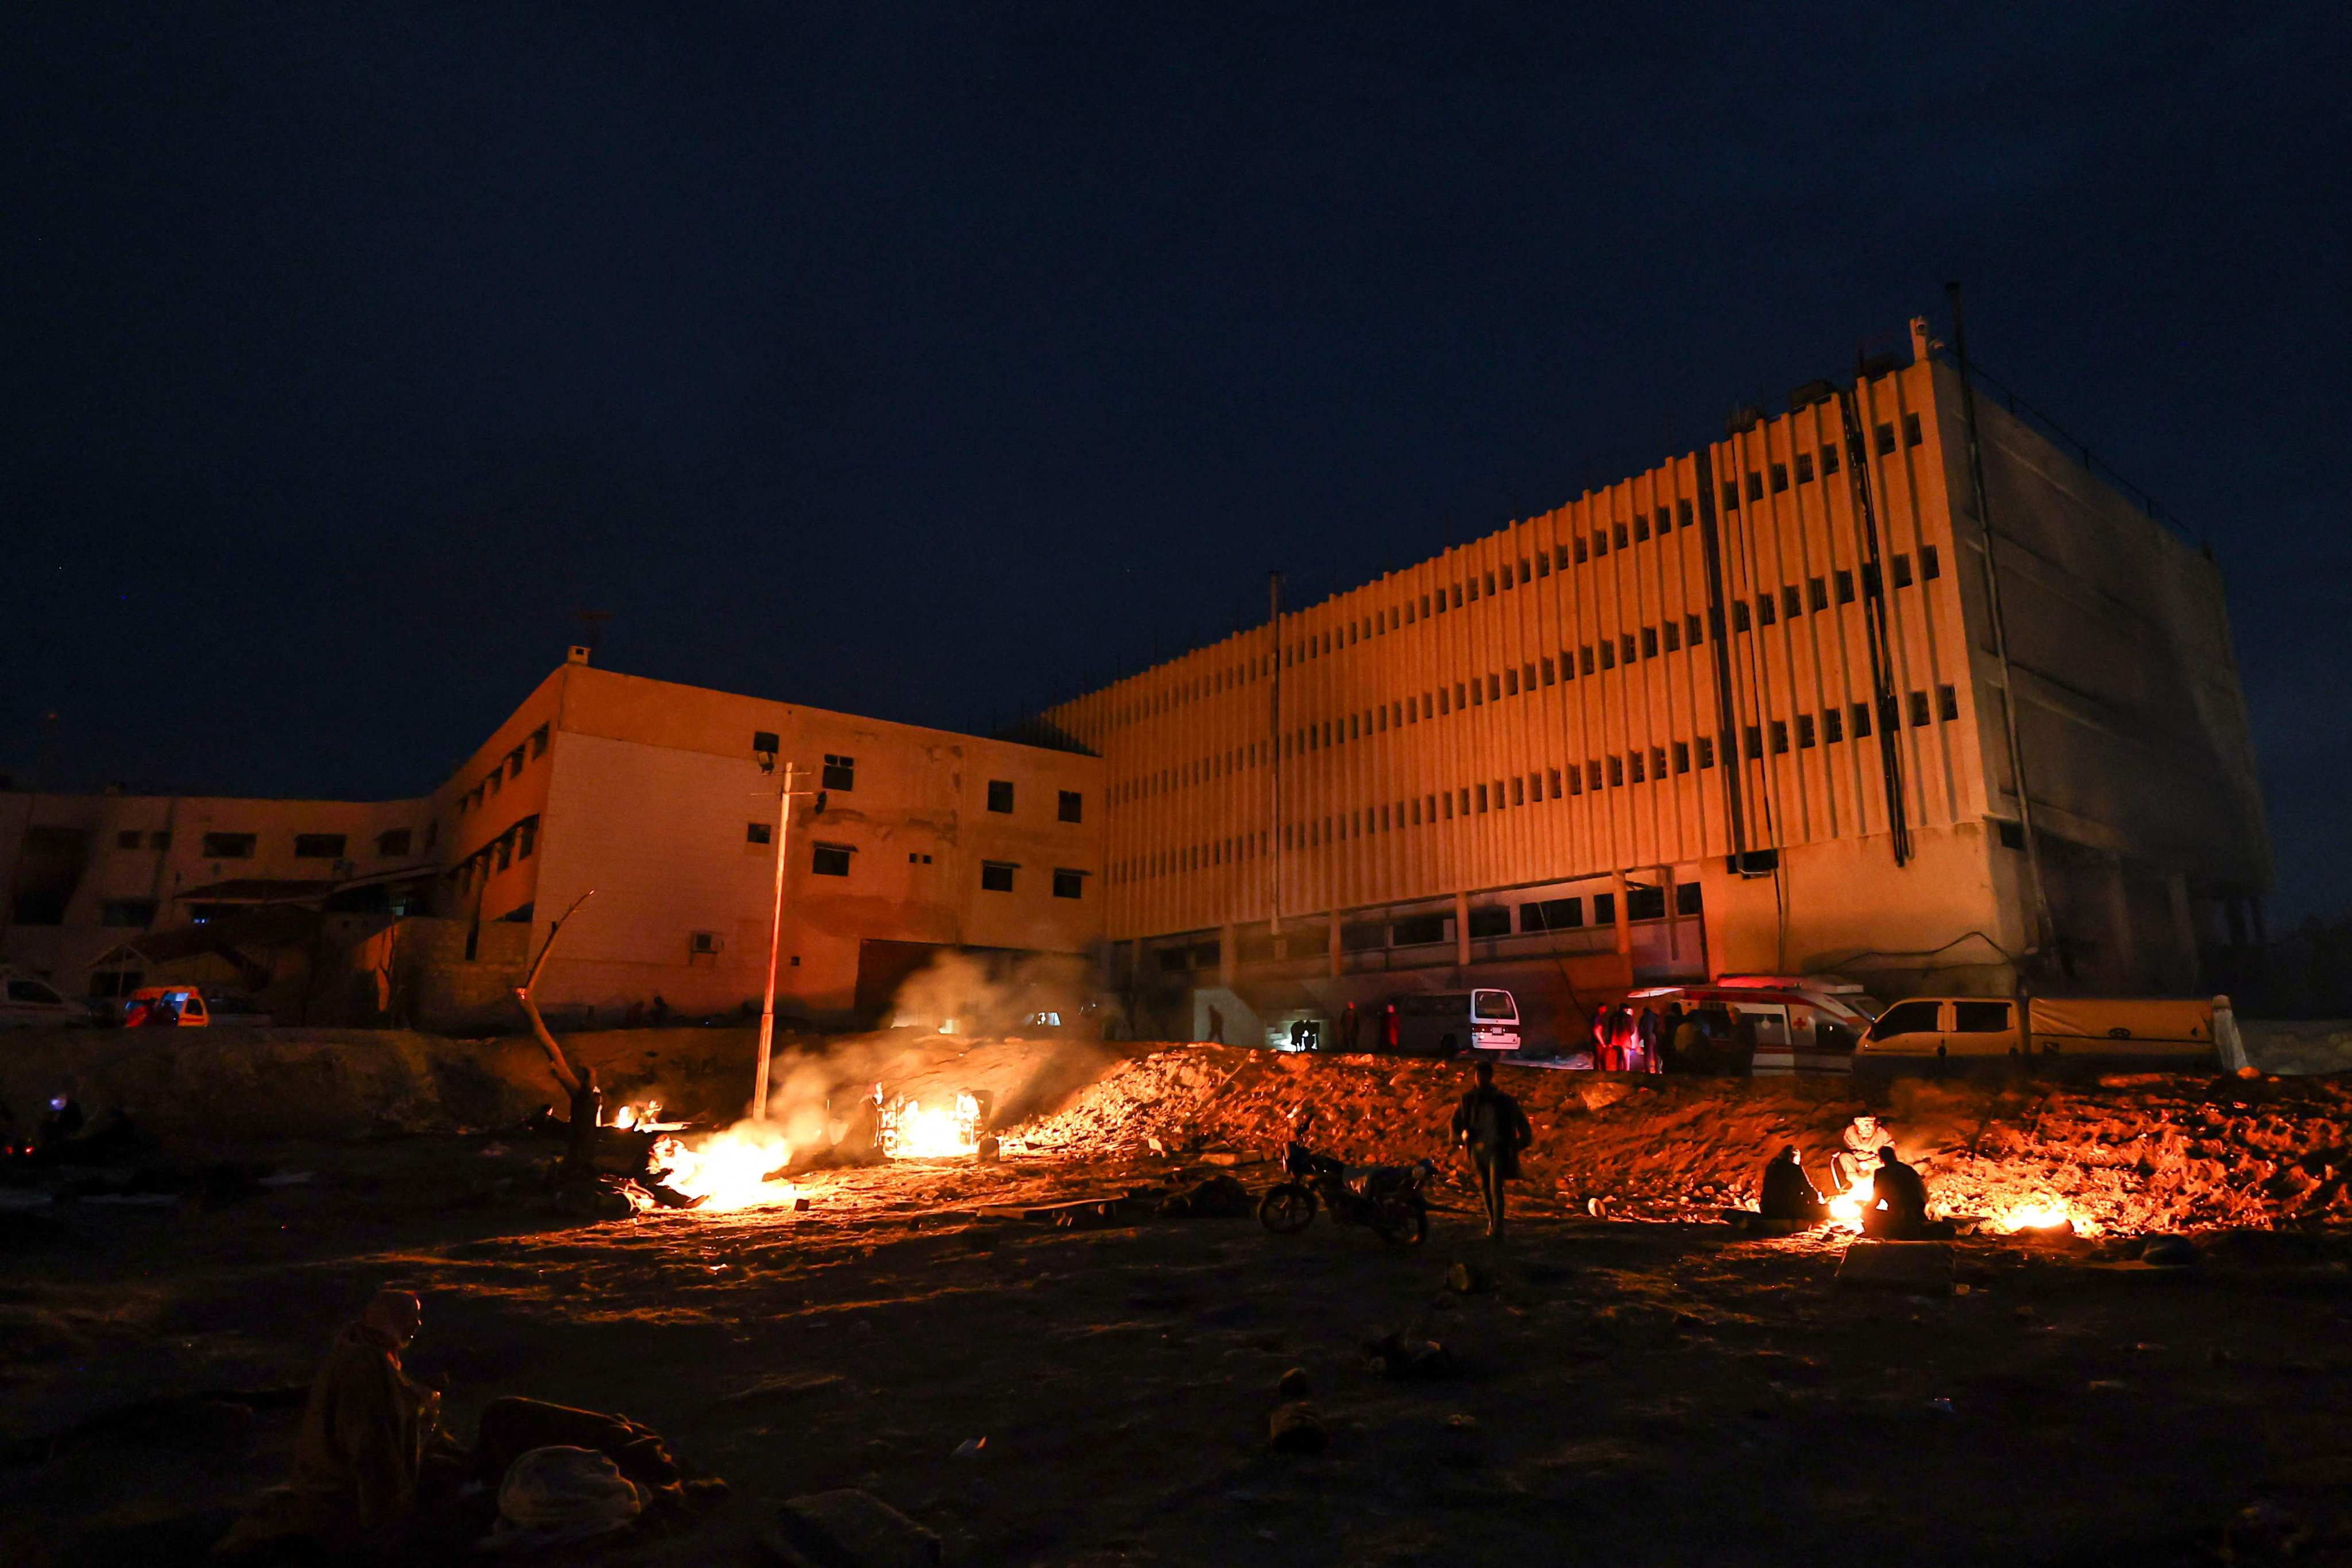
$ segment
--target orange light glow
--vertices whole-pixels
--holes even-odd
[[[706,1199],[700,1208],[707,1211],[739,1209],[788,1203],[799,1194],[793,1183],[772,1177],[791,1160],[792,1148],[774,1125],[747,1121],[696,1141],[691,1146],[677,1137],[663,1137],[653,1147],[653,1163],[666,1170],[665,1184],[688,1195]]]
[[[978,1150],[980,1132],[980,1109],[975,1096],[959,1092],[949,1104],[927,1105],[910,1096],[881,1107],[877,1116],[880,1146],[886,1157],[896,1159],[955,1157],[973,1154]]]

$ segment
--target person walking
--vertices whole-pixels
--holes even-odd
[[[1475,1064],[1475,1086],[1462,1097],[1453,1121],[1455,1143],[1468,1150],[1476,1171],[1486,1212],[1488,1237],[1500,1240],[1504,1233],[1506,1203],[1504,1182],[1519,1176],[1519,1153],[1532,1143],[1532,1128],[1515,1098],[1495,1087],[1493,1061],[1483,1058]]]

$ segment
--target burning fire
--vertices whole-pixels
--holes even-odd
[[[956,1094],[952,1106],[927,1106],[910,1096],[889,1104],[880,1104],[877,1088],[877,1135],[882,1152],[890,1159],[968,1156],[978,1152],[981,1113],[977,1099],[970,1093]]]
[[[1866,1189],[1859,1185],[1830,1199],[1828,1207],[1832,1226],[1859,1235],[1862,1230],[1865,1210],[1874,1206]]]
[[[2097,1223],[2075,1212],[2061,1200],[2053,1198],[2011,1206],[1995,1216],[1994,1224],[2001,1232],[2012,1234],[2022,1231],[2051,1231],[2068,1230],[2076,1235],[2088,1237],[2098,1233]]]
[[[793,1183],[770,1178],[790,1161],[792,1150],[780,1130],[771,1124],[747,1121],[697,1141],[692,1146],[675,1137],[663,1137],[653,1147],[653,1163],[666,1169],[665,1184],[688,1195],[705,1198],[704,1210],[728,1210],[788,1203],[798,1194]]]

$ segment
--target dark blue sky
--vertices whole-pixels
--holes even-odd
[[[59,713],[44,773],[53,782],[383,796],[429,788],[561,657],[581,607],[612,611],[600,661],[626,670],[960,728],[983,727],[1259,614],[1269,566],[1314,595],[1559,501],[1705,437],[1733,402],[1841,370],[1967,280],[1973,350],[2210,540],[2227,571],[2291,916],[2347,902],[2347,581],[2348,32],[2339,9],[2119,6],[1587,9],[1563,6],[779,5],[111,6],[15,6],[0,23],[0,500],[8,515],[0,645],[0,768],[32,773],[42,711]]]

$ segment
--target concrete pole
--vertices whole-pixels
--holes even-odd
[[[1454,917],[1455,927],[1456,966],[1466,968],[1471,963],[1471,942],[1469,931],[1469,910],[1466,891],[1454,894]]]
[[[757,1064],[751,1120],[765,1121],[774,1022],[774,1005],[781,941],[781,921],[784,890],[788,832],[796,767],[788,762],[779,795],[770,954],[767,961],[763,1003],[758,1041]]]
[[[1234,987],[1236,964],[1236,929],[1230,921],[1220,927],[1219,944],[1218,985],[1228,990]]]
[[[1629,957],[1633,951],[1628,904],[1629,885],[1625,873],[1621,870],[1612,873],[1613,908],[1616,952]]]

